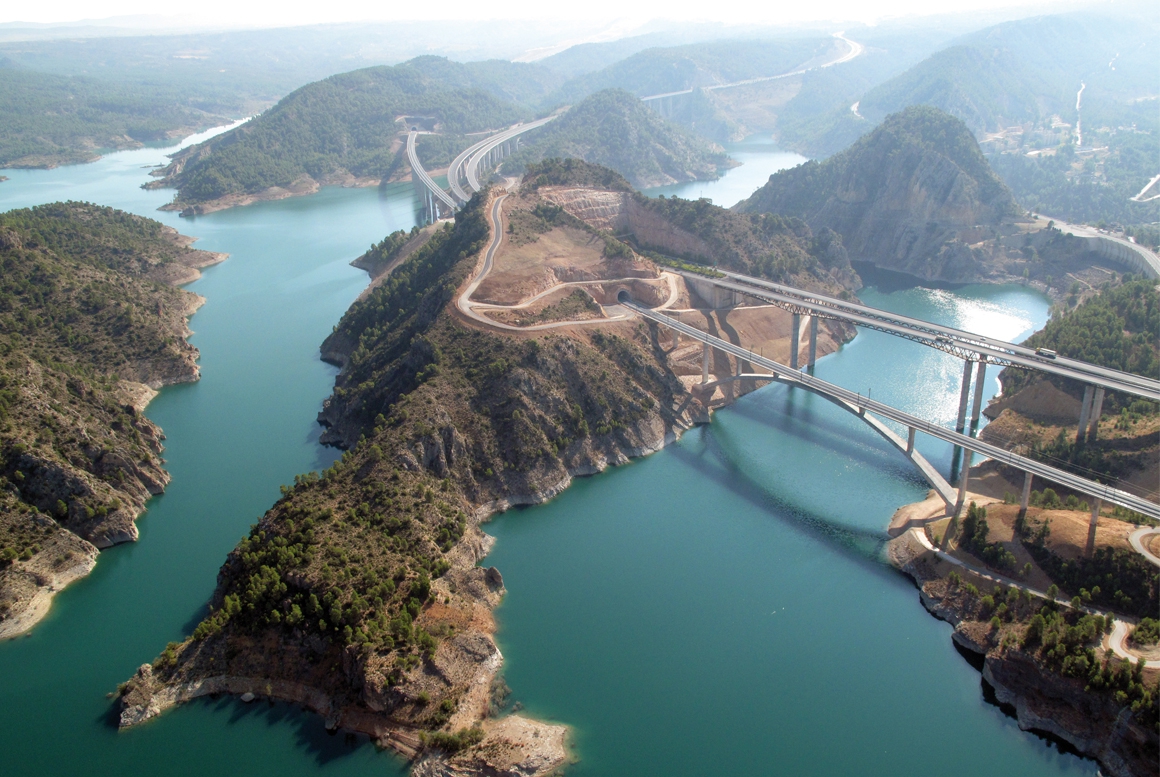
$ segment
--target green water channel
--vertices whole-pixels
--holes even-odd
[[[896,506],[920,497],[927,487],[892,449],[854,418],[801,391],[772,386],[753,393],[661,453],[577,483],[551,504],[505,513],[487,527],[499,540],[487,562],[502,569],[509,592],[498,613],[507,680],[528,713],[572,726],[577,775],[834,774],[1095,774],[1096,767],[1027,734],[982,697],[980,676],[952,647],[949,627],[926,614],[911,583],[881,563],[882,530]],[[404,765],[358,737],[326,734],[319,718],[288,706],[220,699],[195,702],[130,732],[115,731],[106,694],[198,621],[224,556],[296,473],[328,465],[335,453],[318,446],[314,417],[335,373],[316,358],[318,345],[367,280],[346,263],[385,233],[415,224],[418,208],[409,184],[378,190],[327,189],[311,197],[261,204],[187,220],[155,211],[171,194],[138,189],[163,152],[149,149],[115,154],[95,164],[47,171],[2,171],[12,179],[0,185],[0,210],[61,199],[86,199],[158,218],[232,256],[189,287],[209,300],[191,321],[204,372],[200,383],[164,389],[146,412],[165,429],[171,485],[140,520],[141,540],[103,552],[93,574],[58,595],[51,613],[29,636],[0,645],[0,747],[7,774],[398,774]],[[865,331],[849,345],[818,363],[818,375],[944,422],[954,413],[961,365],[950,356]],[[883,283],[861,293],[866,302],[1004,337],[1022,338],[1045,321],[1047,300],[1016,286],[933,290]],[[945,471],[951,465],[945,445],[923,442],[922,449]]]

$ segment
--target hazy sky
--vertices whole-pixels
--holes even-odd
[[[916,14],[941,14],[1008,7],[1023,7],[1030,13],[1064,10],[1079,3],[1038,0],[956,0],[937,4],[926,0],[813,0],[809,2],[733,2],[729,4],[692,0],[586,0],[577,4],[548,0],[506,0],[494,3],[465,0],[408,3],[361,0],[280,0],[276,2],[254,2],[250,0],[203,0],[167,9],[153,0],[43,0],[33,3],[6,2],[0,8],[0,22],[63,22],[149,14],[153,19],[122,20],[130,26],[177,21],[190,26],[276,26],[345,21],[406,19],[431,20],[448,18],[555,19],[582,18],[588,21],[644,20],[648,19],[707,20],[730,23],[842,20],[872,22],[879,19]],[[180,19],[159,19],[169,11]]]

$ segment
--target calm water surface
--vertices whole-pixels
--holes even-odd
[[[794,152],[781,150],[770,137],[755,136],[736,143],[725,144],[724,148],[732,159],[742,164],[728,170],[718,180],[705,182],[697,181],[647,189],[645,193],[651,196],[676,196],[688,199],[708,198],[717,205],[729,207],[748,197],[758,188],[766,183],[770,175],[780,170],[797,166],[808,159]]]
[[[572,725],[579,762],[574,775],[837,774],[1095,774],[1095,767],[1030,737],[981,698],[979,675],[952,649],[949,627],[924,613],[913,586],[879,561],[884,526],[896,506],[920,497],[927,487],[879,437],[826,401],[781,386],[754,392],[664,452],[577,484],[551,504],[501,515],[487,528],[500,538],[490,559],[505,575],[509,593],[498,613],[508,681],[530,714]],[[166,431],[172,485],[140,521],[141,542],[104,551],[94,574],[60,594],[49,617],[28,636],[0,647],[0,751],[11,774],[399,774],[403,766],[360,739],[326,735],[319,719],[284,705],[244,704],[227,699],[194,703],[128,733],[113,730],[105,694],[197,621],[225,555],[295,473],[328,465],[334,455],[318,446],[314,416],[335,374],[317,359],[317,346],[367,281],[346,263],[389,231],[414,225],[417,208],[409,184],[378,190],[327,189],[317,195],[183,220],[154,210],[172,195],[137,188],[163,153],[148,149],[113,155],[95,164],[47,171],[3,171],[13,180],[0,184],[0,210],[61,199],[87,199],[161,219],[232,257],[189,287],[209,300],[191,322],[202,356],[203,380],[164,390],[147,411]],[[942,422],[954,420],[961,364],[950,357],[877,333],[867,332],[818,365],[818,375]],[[913,288],[864,290],[865,302],[1017,340],[1045,322],[1047,301],[1019,287],[963,287],[952,292]],[[703,192],[724,205],[746,196],[785,160],[766,144],[752,144],[754,157]],[[945,471],[951,464],[945,445],[924,442],[923,449]]]

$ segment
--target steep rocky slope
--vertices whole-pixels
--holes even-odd
[[[528,168],[523,186],[589,224],[632,241],[641,250],[657,256],[658,260],[677,259],[700,265],[717,265],[734,271],[809,288],[849,292],[860,285],[840,235],[824,226],[816,231],[799,218],[760,213],[740,213],[717,206],[706,200],[690,201],[677,198],[650,198],[634,192],[627,181],[603,168],[573,159],[551,159]]]
[[[982,673],[985,688],[995,695],[991,698],[1017,719],[1020,728],[1063,741],[1085,756],[1098,760],[1103,772],[1116,777],[1145,777],[1154,774],[1160,746],[1157,717],[1160,703],[1160,671],[1119,659],[1106,645],[1113,621],[1003,586],[942,562],[908,533],[893,540],[887,549],[892,562],[917,582],[923,605],[935,616],[954,625],[953,641]]]
[[[963,280],[982,276],[985,256],[971,247],[983,238],[996,236],[1003,225],[1008,224],[1021,212],[1003,183],[991,172],[973,136],[962,122],[932,108],[914,107],[890,116],[881,126],[847,150],[823,162],[811,162],[778,173],[748,199],[735,206],[742,213],[774,213],[802,218],[815,230],[829,228],[840,234],[850,257],[930,279]]]
[[[160,493],[170,478],[161,465],[162,431],[140,413],[147,401],[162,385],[198,379],[197,349],[187,343],[186,319],[201,299],[155,279],[190,280],[199,268],[225,257],[188,249],[189,241],[156,222],[107,208],[78,203],[60,203],[0,214],[0,637],[23,630],[44,614],[50,591],[90,571],[98,548],[137,538],[134,521],[151,495]]]

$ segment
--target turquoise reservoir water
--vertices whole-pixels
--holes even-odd
[[[773,386],[748,396],[664,452],[576,484],[557,501],[500,516],[487,528],[500,538],[488,562],[502,569],[510,592],[498,613],[508,681],[529,713],[572,725],[579,757],[574,775],[837,774],[1095,774],[1095,765],[1064,754],[1023,732],[981,697],[979,675],[952,649],[948,627],[925,614],[911,585],[879,561],[884,526],[895,507],[922,495],[926,488],[881,439],[824,400]],[[327,465],[334,454],[318,446],[314,415],[332,385],[334,371],[317,360],[317,346],[367,280],[346,263],[389,231],[413,225],[418,207],[408,184],[379,191],[328,189],[315,196],[247,207],[189,220],[154,211],[172,195],[138,189],[162,152],[146,150],[113,155],[92,165],[45,171],[2,171],[13,180],[0,184],[0,210],[60,199],[87,199],[158,218],[202,239],[198,246],[233,254],[190,287],[210,300],[191,321],[204,366],[201,383],[165,389],[147,411],[166,431],[172,485],[141,520],[141,542],[104,551],[93,574],[60,594],[49,617],[27,637],[0,645],[0,747],[7,775],[125,774],[378,775],[403,773],[403,764],[358,738],[326,735],[318,718],[283,705],[245,704],[228,699],[194,703],[128,733],[114,730],[105,694],[197,621],[224,556],[296,473]],[[842,351],[819,362],[818,375],[945,421],[954,412],[960,368],[952,358],[866,331]],[[867,302],[1016,339],[1044,323],[1047,301],[1018,287],[965,287],[952,292],[886,287],[861,294]],[[949,454],[935,443],[922,448],[946,470]]]
[[[675,196],[688,199],[708,198],[718,205],[729,207],[748,197],[758,188],[765,184],[772,173],[804,163],[808,159],[794,152],[780,150],[771,138],[755,135],[742,141],[724,145],[725,150],[740,166],[729,169],[716,181],[697,181],[647,189],[645,193],[651,196]]]

